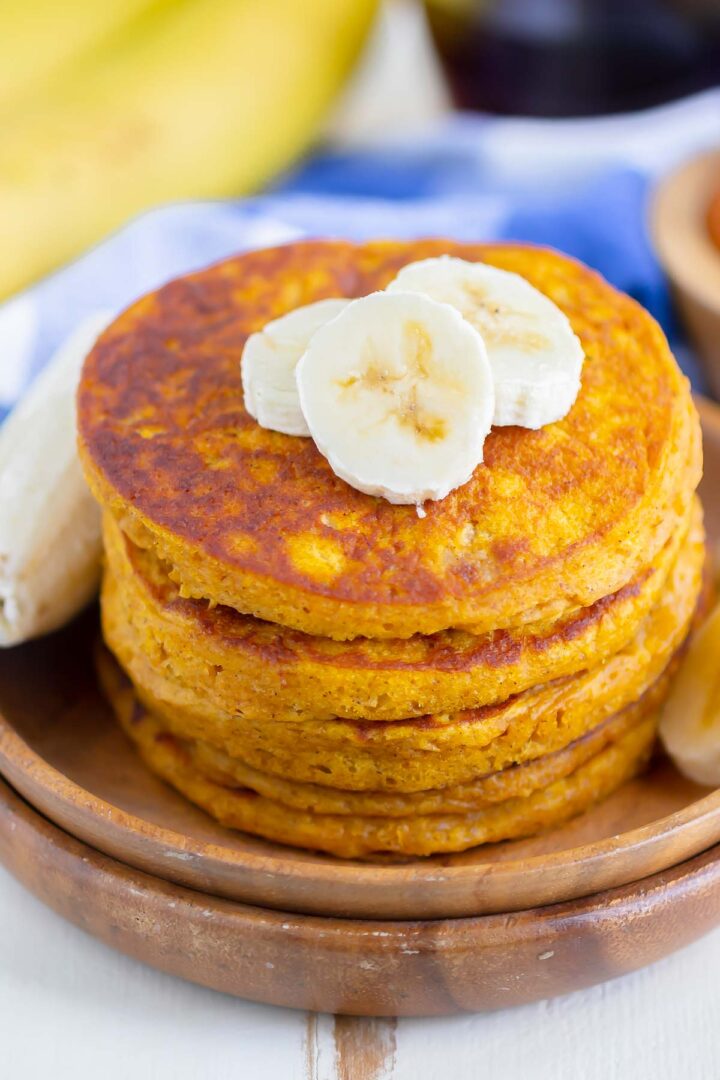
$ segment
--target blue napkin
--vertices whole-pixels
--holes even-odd
[[[483,236],[524,241],[555,247],[579,259],[601,272],[606,278],[641,302],[667,329],[674,330],[665,280],[651,249],[645,227],[645,210],[650,182],[647,176],[636,170],[617,168],[601,171],[573,189],[509,192],[481,182],[474,161],[460,155],[413,154],[390,157],[385,153],[323,155],[292,176],[279,190],[310,194],[321,189],[327,195],[402,202],[411,207],[420,223],[427,213],[427,201],[442,201],[447,211],[453,210],[452,235],[467,239],[478,237],[477,226],[485,221]]]
[[[142,293],[173,277],[242,250],[286,242],[306,236],[331,236],[348,238],[442,236],[471,240],[504,238],[550,245],[582,259],[647,307],[660,320],[697,388],[703,389],[703,379],[673,317],[665,282],[644,228],[651,171],[634,160],[630,167],[604,157],[591,164],[574,150],[574,136],[570,135],[572,157],[565,151],[565,165],[554,170],[552,154],[536,169],[540,157],[536,150],[523,158],[511,141],[509,160],[499,160],[497,130],[480,121],[467,120],[450,124],[441,138],[384,150],[321,154],[308,161],[267,194],[245,200],[175,204],[146,213],[71,264],[0,307],[0,418],[9,410],[58,345],[83,317],[99,309],[119,311]],[[568,168],[567,161],[583,160],[581,169]]]

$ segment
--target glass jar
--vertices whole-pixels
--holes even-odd
[[[426,0],[427,17],[457,106],[502,114],[555,117],[606,114],[643,108],[676,99],[720,83],[720,0]]]

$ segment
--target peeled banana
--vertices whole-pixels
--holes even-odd
[[[720,785],[720,603],[694,636],[661,715],[659,731],[666,750],[680,771],[695,782],[715,787]]]
[[[91,599],[98,583],[101,549],[99,510],[87,488],[76,453],[75,416],[75,394],[83,360],[111,316],[102,311],[84,321],[58,351],[30,388],[29,392],[0,429],[0,646],[15,645],[61,627]]]
[[[481,334],[486,344],[495,386],[496,405],[493,423],[498,426],[515,425],[536,429],[559,420],[569,412],[580,390],[584,351],[566,316],[552,301],[519,275],[482,263],[471,262],[448,256],[414,262],[403,268],[387,290],[417,291],[438,301],[452,304]]]
[[[135,17],[31,87],[0,109],[2,148],[0,162],[0,299],[65,261],[138,212],[166,200],[228,196],[253,190],[294,159],[306,146],[349,71],[373,19],[378,0],[174,0],[143,6],[134,0]],[[25,4],[12,5],[17,19],[28,18]],[[2,71],[4,42],[0,38],[0,67]]]
[[[261,331],[251,335],[245,345],[242,358],[242,378],[245,406],[250,415],[263,427],[294,436],[308,436],[310,432],[301,410],[295,375],[296,366],[315,332],[347,307],[348,299],[327,299],[306,305],[270,322]]]
[[[494,388],[485,346],[478,332],[450,305],[438,303],[420,294],[378,292],[351,302],[343,311],[314,334],[295,371],[301,409],[315,443],[336,474],[358,490],[397,503],[421,505],[424,501],[440,499],[467,481],[483,458],[483,443],[490,430],[494,408]]]

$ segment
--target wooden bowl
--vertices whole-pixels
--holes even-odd
[[[712,201],[720,190],[720,148],[694,158],[666,177],[657,188],[651,204],[651,230],[656,251],[670,280],[680,313],[706,369],[714,393],[720,396],[720,249],[711,239],[708,224],[708,215]]]
[[[633,885],[569,903],[507,915],[437,921],[363,921],[303,916],[249,906],[186,889],[122,865],[74,839],[37,813],[0,781],[0,861],[30,890],[62,916],[114,948],[164,971],[224,992],[265,1003],[328,1012],[362,1015],[438,1015],[518,1005],[579,989],[637,969],[696,939],[720,921],[720,847],[715,847],[692,860]]]
[[[170,881],[234,900],[289,911],[358,918],[433,919],[509,912],[573,899],[632,882],[667,869],[720,842],[720,794],[686,781],[660,756],[648,773],[627,785],[601,804],[563,827],[531,839],[481,847],[461,855],[376,864],[355,862],[288,848],[225,829],[155,778],[143,765],[114,722],[95,685],[90,651],[98,630],[96,616],[91,612],[82,622],[51,638],[0,655],[0,770],[14,788],[38,810],[70,834],[130,866]],[[706,478],[702,487],[710,533],[716,544],[720,538],[720,408],[701,402],[706,452]]]

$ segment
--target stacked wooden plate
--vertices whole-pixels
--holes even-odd
[[[95,612],[58,635],[0,656],[0,822],[0,860],[32,891],[61,914],[109,944],[163,970],[252,1000],[325,1011],[372,1015],[429,1015],[507,1006],[563,993],[636,969],[697,938],[720,921],[720,795],[682,779],[660,755],[649,772],[567,826],[537,838],[485,847],[461,855],[385,863],[357,863],[285,848],[221,828],[147,772],[113,721],[95,686],[91,653],[98,632]],[[712,546],[720,551],[720,408],[702,402],[706,463],[702,492]]]

